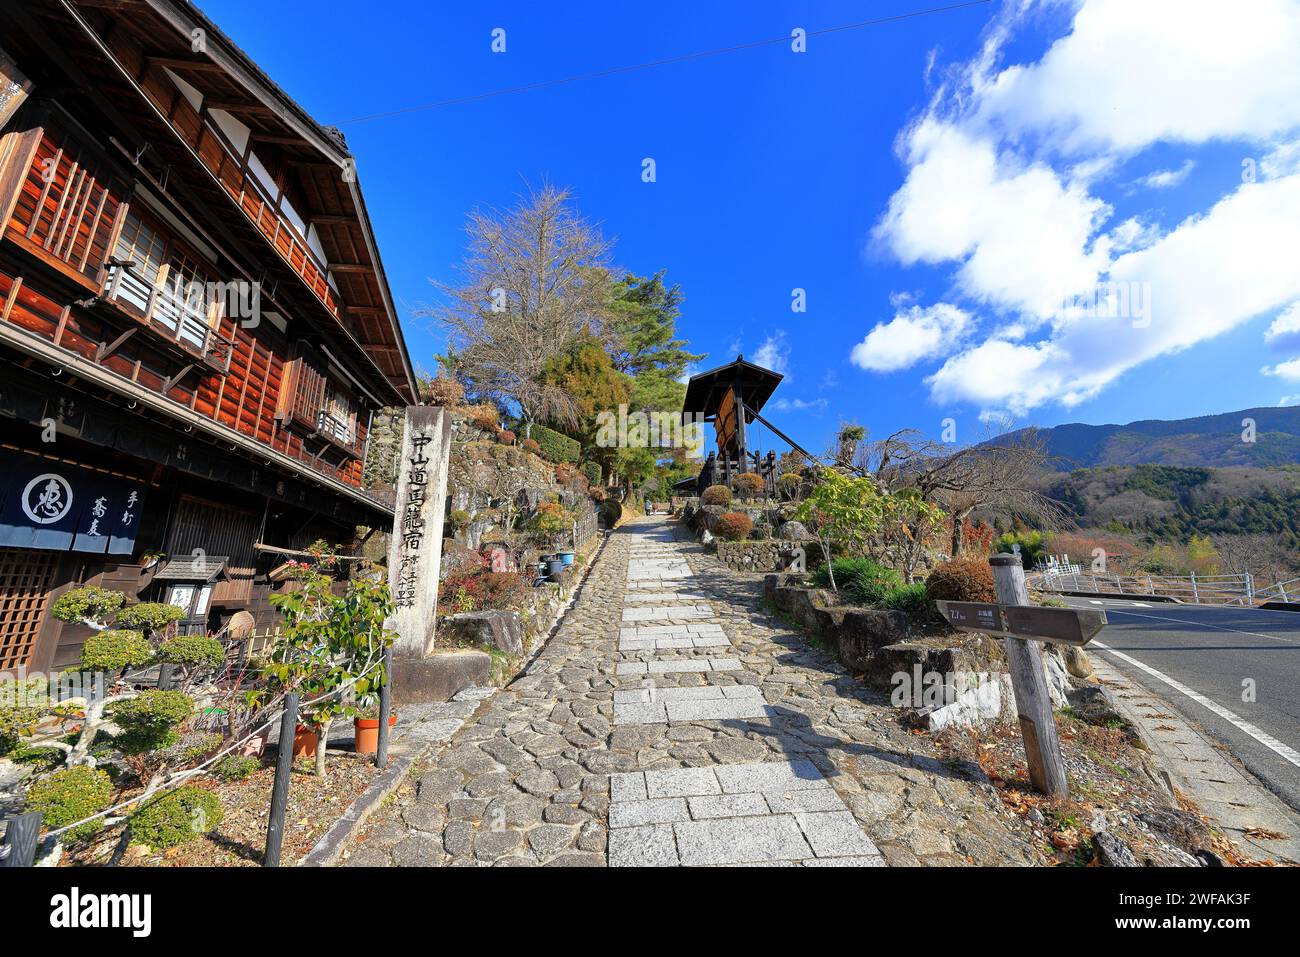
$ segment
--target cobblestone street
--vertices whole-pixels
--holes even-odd
[[[491,698],[440,751],[431,752],[360,833],[344,864],[361,866],[706,865],[761,864],[831,866],[1021,864],[1041,861],[977,770],[954,768],[931,757],[929,740],[901,729],[883,700],[760,607],[761,578],[729,571],[695,543],[677,539],[675,522],[640,517],[613,532],[561,626],[524,674]]]

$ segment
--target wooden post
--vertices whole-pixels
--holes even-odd
[[[0,868],[29,867],[33,865],[42,818],[41,812],[30,812],[9,819],[2,847],[5,852],[0,858]]]
[[[285,819],[292,767],[294,742],[297,724],[299,697],[296,692],[290,692],[285,696],[278,743],[278,753],[267,832],[264,862],[265,867],[279,867],[280,861]]]
[[[1008,636],[1004,642],[1031,782],[1039,792],[1052,796],[1068,796],[1068,784],[1039,643]],[[998,602],[1005,605],[1030,605],[1021,559],[1015,555],[999,554],[989,558]]]
[[[381,769],[385,767],[388,761],[389,723],[391,712],[391,694],[393,679],[393,651],[392,646],[387,646],[384,651],[383,662],[384,682],[380,689],[380,700],[378,738],[376,753],[376,766]]]

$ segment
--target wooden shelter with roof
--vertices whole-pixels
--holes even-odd
[[[810,460],[812,456],[761,415],[761,410],[773,394],[783,378],[781,374],[745,360],[743,355],[738,355],[734,362],[696,375],[689,380],[683,404],[683,414],[688,420],[710,422],[714,427],[716,450],[709,454],[698,477],[679,482],[674,487],[677,491],[698,493],[714,483],[730,486],[735,475],[754,472],[763,478],[768,494],[775,494],[777,456],[772,449],[764,455],[759,447],[752,427],[757,422],[764,426],[793,449]]]

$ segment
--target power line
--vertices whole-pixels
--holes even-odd
[[[790,41],[791,37],[787,35],[704,51],[700,51],[577,75],[532,83],[360,116],[338,121],[334,125],[341,126],[490,99],[495,97],[533,91],[587,80],[596,79],[773,45]],[[993,0],[967,0],[958,3],[810,31],[806,34],[810,38],[911,19],[990,3]]]

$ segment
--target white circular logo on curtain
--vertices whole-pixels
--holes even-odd
[[[53,473],[47,473],[38,476],[31,480],[24,489],[21,501],[23,512],[34,522],[41,525],[51,524],[57,522],[66,516],[72,507],[73,497],[70,483],[60,475]]]

